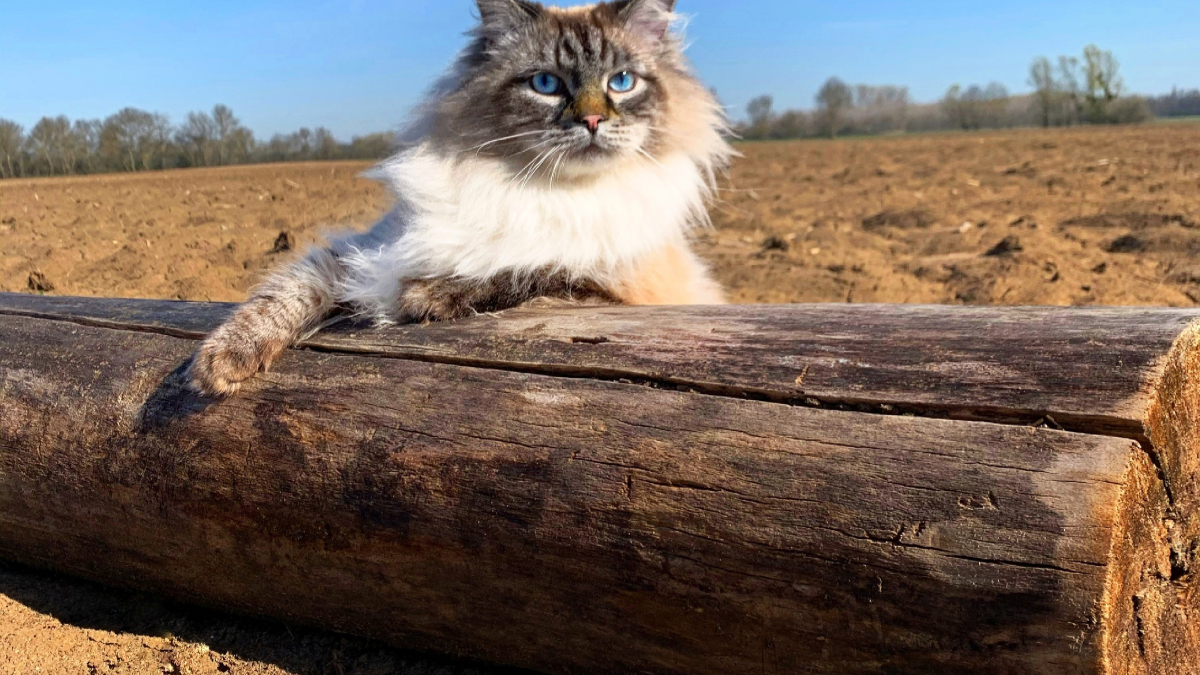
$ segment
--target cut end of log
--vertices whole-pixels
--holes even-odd
[[[1165,675],[1184,672],[1181,664],[1194,662],[1195,642],[1187,637],[1187,612],[1190,602],[1180,593],[1187,588],[1172,567],[1171,529],[1177,527],[1166,488],[1153,452],[1136,446],[1131,454],[1113,532],[1113,544],[1104,599],[1104,672],[1114,675]]]
[[[1106,630],[1104,645],[1106,672],[1114,674],[1150,675],[1198,672],[1200,661],[1200,587],[1196,583],[1200,570],[1200,520],[1197,516],[1197,476],[1200,465],[1200,324],[1193,324],[1180,335],[1167,357],[1147,409],[1145,427],[1152,446],[1132,455],[1113,537],[1113,552],[1105,598]]]

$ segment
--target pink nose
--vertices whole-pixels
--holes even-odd
[[[590,132],[594,134],[598,131],[599,126],[606,118],[601,115],[587,115],[580,118],[587,126]]]

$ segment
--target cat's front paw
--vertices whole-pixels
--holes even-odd
[[[189,371],[189,379],[192,387],[206,396],[223,397],[236,393],[243,383],[261,371],[265,371],[286,347],[286,341],[252,336],[238,331],[226,324],[202,342],[193,358]]]

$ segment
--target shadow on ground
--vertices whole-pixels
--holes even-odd
[[[23,644],[25,665],[37,664],[43,674],[59,672],[152,672],[134,663],[135,654],[120,655],[126,642],[130,652],[145,651],[148,640],[155,642],[161,655],[158,672],[281,673],[292,675],[536,675],[525,671],[466,664],[394,650],[379,642],[265,620],[250,619],[171,602],[144,594],[116,591],[92,583],[0,561],[0,594],[38,614],[47,615],[63,625],[31,615],[32,638]],[[103,646],[110,658],[90,658],[84,668],[56,666],[63,647],[53,634],[57,631],[87,633],[86,640]],[[171,651],[205,654],[205,668],[179,665],[189,661]],[[0,636],[0,646],[15,650],[20,631]],[[48,652],[42,658],[37,655],[38,649]],[[77,643],[78,636],[65,638]]]

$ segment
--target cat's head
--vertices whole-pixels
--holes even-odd
[[[471,47],[464,53],[447,87],[438,95],[429,132],[465,153],[500,158],[528,176],[577,176],[602,171],[626,161],[653,162],[675,150],[697,155],[697,162],[710,163],[712,154],[727,151],[721,136],[726,121],[712,94],[693,77],[682,54],[681,40],[671,32],[675,0],[619,0],[582,7],[555,8],[524,0],[478,0],[480,19]]]

